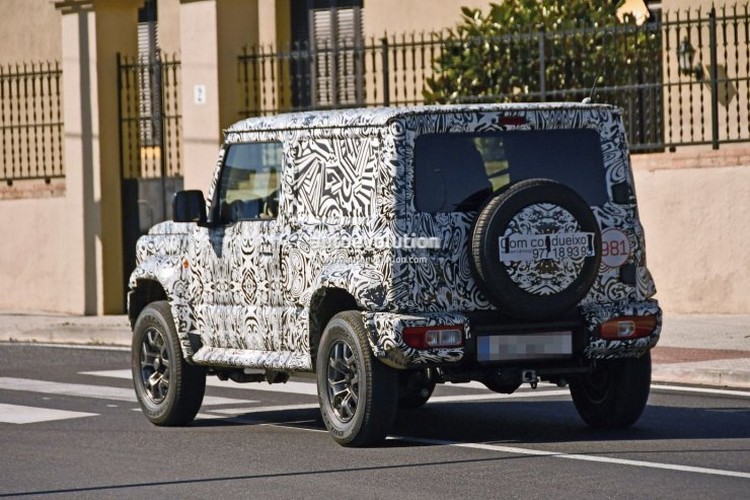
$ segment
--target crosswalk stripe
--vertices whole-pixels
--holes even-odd
[[[0,377],[0,390],[7,390],[49,394],[100,399],[131,402],[137,402],[133,389],[103,386],[55,382],[31,379],[4,377]],[[227,398],[222,397],[206,396],[203,401],[203,405],[213,405],[246,404],[256,402],[252,400]]]
[[[6,404],[0,403],[0,423],[24,424],[78,418],[92,416],[96,416],[99,414],[93,413],[70,411]]]
[[[492,393],[480,395],[465,395],[443,396],[437,396],[429,398],[429,403],[465,402],[491,400],[500,402],[511,399],[537,398],[540,397],[569,397],[569,390],[551,389],[553,390],[540,390],[532,392],[518,392],[511,394],[506,394]]]
[[[214,414],[229,415],[239,415],[255,413],[275,412],[282,411],[316,409],[320,408],[318,404],[293,404],[289,405],[280,405],[255,407],[237,408],[215,409],[210,410],[210,413]]]
[[[317,396],[317,388],[315,383],[291,381],[281,384],[269,384],[264,382],[241,384],[229,381],[222,381],[214,377],[209,377],[206,382],[207,386],[236,389],[243,389],[291,394]],[[122,379],[131,379],[132,375],[130,370],[114,370],[83,372],[80,373],[84,375]]]

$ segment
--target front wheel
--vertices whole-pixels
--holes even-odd
[[[366,329],[360,313],[352,310],[338,314],[331,319],[322,335],[316,363],[318,395],[322,418],[333,439],[343,446],[358,447],[376,444],[384,440],[394,420],[397,406],[397,372],[379,361],[373,355],[368,342]]]
[[[636,422],[644,410],[650,392],[651,372],[651,362],[650,351],[638,358],[601,361],[590,374],[570,380],[570,390],[575,406],[581,417],[589,426],[596,428],[621,428],[629,426]]]
[[[141,312],[134,327],[131,354],[131,365],[134,386],[138,401],[144,414],[152,423],[162,426],[182,426],[191,423],[201,406],[205,390],[206,375],[204,368],[188,364],[183,358],[171,311],[167,301],[158,301],[150,304]]]

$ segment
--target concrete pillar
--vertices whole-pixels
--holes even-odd
[[[66,193],[70,224],[66,248],[70,266],[81,270],[70,274],[84,277],[81,282],[70,285],[71,309],[86,314],[105,314],[122,313],[124,309],[124,283],[122,257],[122,237],[119,152],[118,91],[116,53],[137,54],[137,11],[143,0],[65,0],[54,4],[62,12],[62,57],[64,112],[64,142],[66,177]]]
[[[223,129],[240,118],[238,112],[241,108],[242,98],[240,85],[237,81],[237,57],[245,45],[258,44],[258,0],[181,0],[180,19],[182,83],[183,170],[185,189],[196,189],[207,190],[215,164]]]

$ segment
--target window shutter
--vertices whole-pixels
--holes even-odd
[[[311,44],[316,48],[317,56],[314,67],[315,71],[315,83],[316,105],[320,107],[357,104],[362,102],[361,76],[362,70],[360,61],[362,42],[362,9],[356,6],[321,9],[313,9],[311,17],[312,31]]]
[[[137,36],[138,42],[138,71],[140,130],[141,143],[148,146],[159,144],[160,124],[155,122],[161,110],[160,92],[161,82],[160,67],[156,64],[158,47],[157,28],[157,21],[138,22]]]

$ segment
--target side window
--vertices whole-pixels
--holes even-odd
[[[266,142],[262,143],[246,143],[230,145],[227,149],[219,181],[214,218],[223,224],[245,220],[272,219],[277,217],[281,172],[283,161],[283,145],[279,142]]]
[[[475,210],[492,192],[492,185],[487,172],[484,158],[473,137],[467,134],[429,134],[420,136],[416,140],[414,153],[415,159],[415,203],[418,211],[430,213],[443,213]]]

